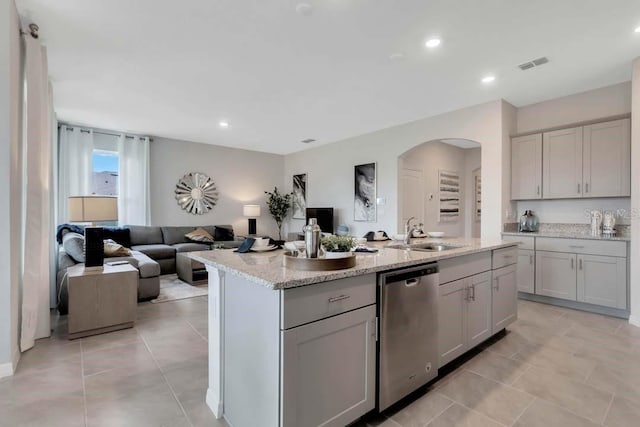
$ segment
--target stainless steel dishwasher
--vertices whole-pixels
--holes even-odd
[[[378,378],[378,411],[383,410],[436,377],[438,362],[437,298],[439,281],[438,264],[434,262],[425,265],[383,273],[378,275],[380,328]]]

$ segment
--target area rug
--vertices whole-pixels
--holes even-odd
[[[201,296],[208,295],[208,285],[206,284],[197,286],[193,286],[179,279],[176,274],[166,275],[160,276],[160,292],[158,297],[150,302],[154,303],[158,303],[183,299]]]

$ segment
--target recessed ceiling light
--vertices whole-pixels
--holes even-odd
[[[490,83],[494,81],[495,81],[495,76],[491,76],[493,75],[489,76],[485,76],[481,81],[484,83]]]
[[[429,48],[434,48],[440,45],[441,44],[441,40],[437,38],[432,38],[434,39],[430,39],[425,42],[425,46]]]
[[[226,121],[220,121],[219,123],[219,127],[223,128],[227,128],[229,127],[229,123]]]
[[[395,52],[397,53],[393,53],[389,56],[389,60],[394,61],[400,61],[404,59],[404,54],[400,52]]]
[[[312,5],[305,3],[300,3],[296,5],[295,9],[297,13],[301,15],[306,16],[310,15],[313,11],[313,9]]]
[[[640,33],[640,26],[634,29],[635,33]]]

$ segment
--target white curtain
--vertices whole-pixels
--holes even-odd
[[[120,225],[148,225],[150,221],[149,163],[149,137],[133,137],[121,135],[118,141],[119,169],[118,186],[118,220]]]
[[[58,168],[58,224],[69,222],[68,209],[68,200],[69,196],[80,196],[92,194],[92,158],[94,146],[94,135],[92,130],[85,130],[78,127],[73,127],[62,125],[60,129],[58,145],[59,145]]]
[[[46,51],[35,38],[25,36],[25,49],[26,111],[24,150],[25,182],[24,208],[25,206],[24,231],[25,240],[23,256],[22,322],[20,344],[22,352],[34,346],[35,339],[50,336],[49,299],[50,273],[50,244],[53,226],[51,207],[51,179],[52,175],[51,130],[52,122]]]

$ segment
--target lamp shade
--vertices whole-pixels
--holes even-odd
[[[73,196],[69,198],[69,221],[74,222],[90,222],[117,221],[118,217],[117,197],[111,196]]]
[[[243,208],[243,215],[246,217],[259,217],[261,213],[261,209],[259,205],[244,205]]]

